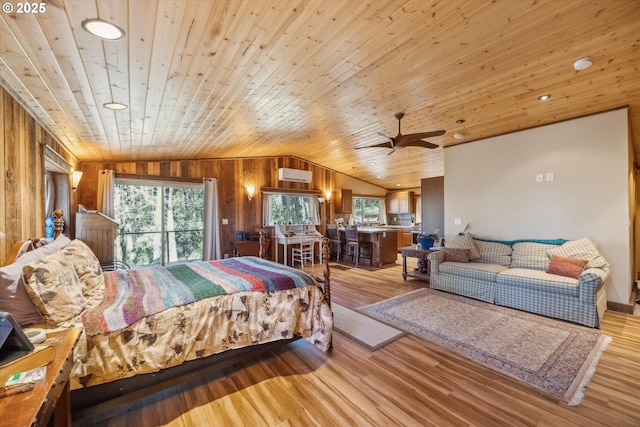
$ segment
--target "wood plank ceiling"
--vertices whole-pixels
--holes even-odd
[[[420,178],[444,175],[443,146],[466,142],[629,105],[636,154],[640,152],[640,2],[636,0],[459,0],[437,1],[239,0],[219,1],[197,0],[46,0],[44,13],[0,12],[0,83],[23,103],[51,133],[81,161],[153,160],[292,155],[390,189],[419,186]],[[385,141],[377,132],[395,136],[397,132],[396,112],[406,112],[402,125],[403,134],[443,129],[447,134],[429,140],[441,146],[435,149],[408,148],[389,155],[389,148],[355,149]],[[118,41],[104,41],[82,30],[81,21],[97,17],[122,27],[127,35]],[[572,63],[582,57],[591,57],[594,65],[587,70],[575,71]],[[129,106],[117,112],[102,107],[112,100]],[[536,100],[544,92],[553,95],[546,103]]]

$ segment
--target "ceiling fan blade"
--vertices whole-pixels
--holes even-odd
[[[440,146],[438,145],[427,141],[417,140],[411,140],[413,141],[408,141],[404,143],[403,142],[403,147],[407,147],[410,146],[426,148],[432,149],[437,148]]]
[[[395,144],[395,140],[394,138],[387,135],[381,132],[377,132],[378,134],[379,135],[383,137],[388,139],[390,142],[392,148]]]
[[[356,149],[369,148],[374,148],[378,147],[383,148],[393,148],[393,143],[387,142],[377,144],[368,146],[356,147]]]
[[[403,135],[405,138],[409,138],[419,140],[443,135],[447,131],[443,130],[436,130],[438,131],[433,131],[420,133],[416,133]]]
[[[394,148],[386,155],[388,156],[396,152],[396,149]]]

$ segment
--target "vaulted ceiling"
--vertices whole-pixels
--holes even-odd
[[[292,155],[389,189],[419,186],[420,178],[444,175],[443,146],[463,143],[629,105],[633,140],[640,145],[640,0],[449,0],[445,1],[275,0],[46,0],[36,13],[13,1],[0,12],[0,81],[47,129],[81,161],[158,160]],[[389,148],[356,149],[386,141],[379,133],[395,137],[399,130],[394,114],[403,111],[402,134],[445,129],[445,135],[427,139],[440,147],[433,149],[411,147],[391,153]],[[122,39],[108,42],[85,32],[80,23],[95,17],[120,26],[126,33]],[[577,72],[572,64],[582,57],[591,57],[594,66]],[[113,101],[125,104],[127,108],[116,112],[102,106]],[[537,98],[544,93],[552,97],[543,103]]]

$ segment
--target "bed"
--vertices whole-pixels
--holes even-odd
[[[14,262],[0,270],[20,271],[24,291],[34,307],[28,307],[27,301],[16,302],[25,295],[10,297],[7,285],[0,289],[0,311],[6,305],[22,325],[34,325],[49,329],[82,326],[83,332],[76,347],[71,379],[73,409],[79,409],[183,375],[191,370],[223,361],[227,364],[240,352],[244,357],[302,337],[324,352],[331,348],[333,317],[330,306],[330,287],[327,242],[324,242],[324,279],[315,278],[299,270],[256,257],[240,257],[214,261],[201,261],[173,266],[103,272],[96,257],[83,242],[60,235],[52,242],[21,255]],[[20,293],[20,285],[14,285],[13,293]],[[0,273],[0,280],[6,279],[7,271]]]

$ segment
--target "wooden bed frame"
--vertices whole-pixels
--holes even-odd
[[[177,366],[150,373],[140,374],[132,377],[71,391],[71,404],[74,422],[84,419],[96,422],[100,416],[109,416],[115,411],[124,411],[123,405],[132,404],[136,399],[158,393],[179,384],[184,387],[190,381],[196,380],[242,361],[260,356],[300,338],[295,338],[230,350],[203,358],[189,361]],[[314,279],[321,285],[324,297],[331,308],[331,302],[329,256],[329,238],[323,237],[322,245],[323,278],[315,276]],[[38,239],[19,242],[13,245],[5,263],[11,263],[25,252],[38,246]],[[62,232],[64,224],[62,218],[64,211],[58,210],[54,214],[54,238],[58,237]],[[260,247],[259,254],[262,259],[265,255],[264,246],[266,233],[261,230],[259,238]],[[329,349],[333,348],[330,342]]]

